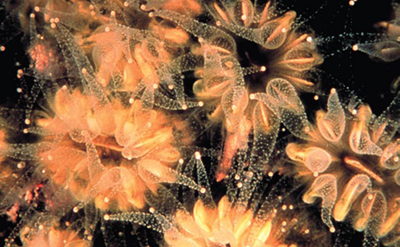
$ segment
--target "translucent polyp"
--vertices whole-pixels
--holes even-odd
[[[303,71],[311,69],[311,68],[320,63],[321,58],[314,52],[314,48],[308,43],[306,42],[302,42],[304,43],[299,44],[286,53],[282,61],[277,63],[286,65],[291,69],[295,71]]]
[[[333,224],[331,220],[332,209],[335,204],[337,196],[338,191],[337,190],[337,180],[335,176],[331,174],[324,174],[317,177],[314,181],[310,188],[303,196],[303,201],[309,204],[314,203],[318,197],[322,198],[322,207],[321,216],[324,223],[329,227],[331,231],[335,231],[334,230]]]
[[[373,44],[358,44],[357,46],[358,50],[359,50],[370,55],[386,62],[392,62],[400,58],[400,45],[397,41],[385,40],[387,41],[383,41]]]
[[[296,16],[296,12],[290,10],[280,17],[276,19],[269,21],[264,24],[256,31],[255,42],[259,44],[268,49],[275,49],[279,48],[283,44],[286,39],[287,33],[289,30],[292,22]]]
[[[356,230],[361,231],[368,229],[373,235],[377,236],[378,234],[379,227],[386,217],[387,212],[387,204],[386,199],[383,193],[379,191],[373,191],[364,197],[361,203],[361,212],[358,217],[355,221],[353,225]]]
[[[298,97],[295,89],[287,80],[280,78],[275,78],[268,83],[266,87],[266,92],[272,101],[273,106],[286,109],[296,113],[303,113],[304,109],[303,105]]]
[[[254,13],[255,15],[253,5],[250,0],[242,0],[240,1],[236,1],[236,2],[233,7],[233,11],[232,11],[235,23],[248,27],[253,23]]]
[[[399,158],[400,152],[400,146],[398,141],[394,143],[390,143],[383,151],[383,153],[380,159],[380,165],[388,169],[393,170],[400,168],[400,156]]]
[[[317,147],[313,147],[305,148],[296,144],[290,142],[286,148],[286,152],[289,157],[293,160],[299,161],[303,163],[311,172],[322,173],[330,166],[332,159],[329,153],[322,149]]]
[[[224,93],[221,99],[221,106],[224,111],[226,119],[226,127],[229,132],[234,132],[243,118],[243,114],[248,104],[248,93],[244,88],[240,87],[235,87],[230,90]]]
[[[358,111],[357,118],[358,116],[359,121],[355,123],[349,137],[349,143],[350,147],[355,153],[360,154],[377,155],[379,156],[383,154],[381,148],[371,141],[370,135],[367,129],[367,125],[371,117],[371,112],[370,108],[366,106],[362,106]]]
[[[371,185],[371,182],[368,176],[361,174],[363,175],[357,175],[352,178],[347,184],[340,198],[337,202],[334,208],[333,215],[334,219],[337,221],[343,221],[347,215],[350,210],[353,203],[360,195],[363,192]]]
[[[338,95],[335,89],[332,89],[328,101],[328,112],[326,113],[322,111],[317,112],[317,123],[318,129],[322,136],[327,140],[333,142],[337,142],[343,135],[346,123],[345,118],[345,114],[343,109],[340,103]]]

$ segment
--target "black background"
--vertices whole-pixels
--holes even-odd
[[[381,113],[389,104],[394,97],[396,92],[390,92],[390,85],[400,74],[400,61],[385,63],[372,59],[366,54],[348,49],[353,43],[371,41],[371,39],[379,39],[379,32],[373,26],[376,22],[395,18],[392,6],[392,1],[386,0],[359,0],[351,8],[346,0],[282,0],[278,5],[278,10],[293,9],[299,14],[299,21],[304,21],[305,28],[313,30],[321,52],[325,56],[323,65],[318,66],[321,71],[319,90],[323,93],[328,93],[331,87],[347,88],[353,93],[369,104],[375,114]],[[0,104],[12,106],[19,95],[15,92],[19,81],[16,77],[18,69],[29,65],[25,50],[26,43],[22,33],[6,44],[6,52],[0,52]],[[317,109],[326,104],[310,100],[315,94],[306,94],[302,96],[308,104],[306,109]],[[350,246],[361,246],[362,234],[355,234]],[[365,38],[360,34],[365,33],[375,34],[375,38]],[[0,18],[4,18],[4,11],[0,11]],[[20,62],[21,66],[16,66],[16,62]],[[5,34],[0,31],[0,36]],[[339,35],[344,35],[342,40]],[[0,220],[0,225],[4,225]]]

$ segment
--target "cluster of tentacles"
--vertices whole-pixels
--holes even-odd
[[[280,11],[274,1],[227,0],[211,1],[189,0],[149,0],[144,2],[131,0],[40,0],[24,1],[4,1],[4,15],[0,29],[1,55],[10,57],[15,42],[24,53],[24,59],[16,64],[16,75],[6,79],[15,84],[1,101],[0,116],[0,202],[1,222],[0,236],[5,246],[251,246],[255,247],[338,246],[346,242],[346,231],[335,226],[339,224],[364,233],[363,246],[400,246],[400,143],[398,131],[400,126],[399,94],[381,116],[375,116],[367,105],[359,101],[340,101],[348,96],[338,88],[330,90],[329,98],[324,92],[317,67],[323,63],[323,56],[319,54],[314,34],[298,24],[295,11]],[[379,41],[347,45],[386,62],[396,61],[400,56],[398,20],[376,24],[383,32]],[[301,93],[313,94],[316,100],[326,101],[327,108],[316,112],[315,122],[307,115]]]

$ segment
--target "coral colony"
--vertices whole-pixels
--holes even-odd
[[[350,246],[353,236],[360,236],[359,246],[400,246],[400,94],[396,95],[400,81],[399,77],[392,83],[393,99],[382,112],[374,114],[369,105],[353,95],[351,85],[325,83],[321,68],[334,55],[321,52],[318,46],[325,41],[319,34],[305,27],[295,11],[283,8],[279,1],[221,0],[210,1],[196,0],[9,0],[1,4],[0,55],[16,72],[12,78],[3,78],[0,117],[1,164],[0,169],[0,239],[5,246],[96,246],[257,247]],[[390,65],[400,58],[400,41],[399,8],[392,4],[393,19],[375,22],[376,34],[364,35],[366,42],[357,42],[356,33],[349,34],[341,40],[342,49]],[[311,94],[319,106],[309,107],[302,96]],[[341,8],[357,7],[357,0],[341,4]]]

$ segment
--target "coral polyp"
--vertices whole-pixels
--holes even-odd
[[[255,121],[263,121],[252,119],[259,116],[253,114],[254,104],[249,102],[250,93],[264,92],[269,81],[275,78],[282,78],[290,82],[298,89],[312,91],[314,86],[313,82],[309,80],[309,73],[314,67],[322,62],[322,58],[317,53],[311,34],[304,34],[297,32],[293,25],[296,14],[293,10],[280,16],[273,13],[274,6],[271,2],[261,5],[254,5],[249,1],[225,1],[203,4],[211,18],[206,22],[197,20],[174,11],[159,9],[152,0],[145,5],[140,6],[154,16],[171,21],[195,37],[198,42],[193,45],[192,52],[194,57],[200,57],[200,64],[192,68],[199,79],[193,84],[193,91],[197,98],[202,101],[212,123],[221,122],[226,132],[224,153],[217,176],[218,181],[224,179],[230,167],[234,154],[239,150],[244,150],[247,145],[247,138]]]
[[[381,239],[384,244],[391,245],[398,241],[398,234],[397,230],[400,219],[398,212],[398,205],[399,196],[398,191],[400,170],[398,138],[393,129],[394,122],[390,119],[396,116],[389,114],[384,114],[379,117],[373,116],[370,108],[364,104],[357,108],[350,108],[344,109],[340,101],[336,90],[332,88],[328,101],[327,111],[321,110],[316,113],[316,126],[308,131],[309,139],[301,142],[289,143],[285,152],[295,165],[296,176],[307,183],[308,190],[303,195],[303,201],[307,203],[314,203],[317,198],[322,198],[322,218],[331,231],[335,232],[331,217],[337,221],[350,221],[356,230],[365,232],[367,241]],[[393,105],[388,109],[387,113],[397,106]]]
[[[400,58],[400,28],[399,24],[400,20],[400,8],[398,4],[394,4],[395,14],[395,19],[390,21],[382,21],[375,24],[375,27],[383,32],[383,36],[382,40],[374,43],[358,44],[353,46],[353,50],[359,50],[368,54],[372,57],[387,62],[391,62],[395,61]]]
[[[112,224],[116,222],[128,222],[134,224],[144,225],[158,232],[163,234],[163,241],[168,246],[241,246],[262,246],[267,247],[278,246],[283,247],[310,246],[312,241],[318,240],[323,244],[328,244],[331,240],[329,236],[325,235],[325,229],[315,222],[306,220],[306,216],[312,216],[307,208],[295,202],[291,186],[284,178],[276,184],[276,188],[269,191],[260,188],[254,191],[247,191],[248,195],[242,195],[246,184],[256,180],[266,188],[272,183],[270,177],[258,177],[250,171],[244,173],[245,180],[240,183],[241,177],[237,175],[229,181],[227,188],[227,194],[218,199],[218,204],[214,201],[202,159],[195,153],[191,160],[181,167],[183,174],[189,176],[194,167],[197,172],[193,175],[199,179],[197,183],[202,184],[202,188],[197,194],[194,190],[186,191],[179,187],[169,190],[163,187],[158,188],[157,196],[147,193],[147,200],[150,205],[149,212],[134,212],[114,214],[107,214],[103,217],[107,223]],[[185,200],[180,201],[179,193],[185,193],[186,198],[195,198],[194,202]],[[169,202],[168,206],[164,205],[165,200]],[[281,186],[283,190],[276,190]],[[264,194],[265,198],[260,197]]]
[[[151,163],[153,168],[159,167],[159,170],[151,170],[150,172],[157,174],[172,167],[178,160],[180,156],[179,151],[172,146],[173,130],[171,123],[168,123],[165,117],[153,110],[144,111],[140,100],[126,106],[114,101],[115,107],[107,113],[110,117],[104,118],[104,110],[95,98],[83,95],[77,90],[70,92],[65,85],[56,93],[54,107],[55,115],[54,119],[38,119],[39,123],[46,134],[38,145],[42,146],[43,151],[38,153],[43,165],[53,176],[56,183],[70,190],[77,200],[85,203],[90,200],[94,199],[98,207],[104,209],[113,204],[113,197],[119,197],[115,202],[118,209],[140,208],[144,206],[143,192],[147,186],[142,178],[147,171],[143,171]],[[154,181],[150,178],[146,178],[151,185],[155,180],[166,181],[173,178],[158,178],[155,174]],[[162,168],[162,162],[166,167]]]

